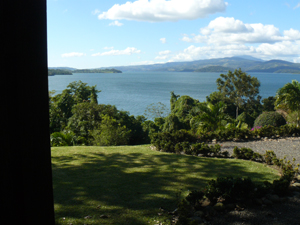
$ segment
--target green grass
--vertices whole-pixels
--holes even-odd
[[[58,147],[52,148],[52,169],[56,220],[57,224],[116,224],[124,225],[147,224],[155,224],[159,221],[168,224],[168,215],[158,216],[160,206],[172,212],[176,207],[177,196],[185,197],[190,190],[203,188],[209,180],[214,179],[218,176],[249,176],[256,182],[261,182],[265,180],[271,181],[278,178],[278,172],[262,164],[242,160],[205,158],[164,153],[150,150],[149,145],[137,146],[99,147]],[[104,214],[110,217],[105,219],[99,217]],[[91,219],[84,219],[85,216],[91,216]]]

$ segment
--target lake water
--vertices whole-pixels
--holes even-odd
[[[120,74],[96,74],[80,73],[72,75],[57,75],[49,77],[49,90],[55,90],[57,95],[63,91],[69,83],[80,80],[90,86],[98,85],[95,87],[101,91],[98,95],[98,103],[115,105],[120,110],[129,111],[130,115],[143,115],[147,106],[153,103],[161,102],[169,107],[170,93],[172,90],[177,95],[187,95],[200,101],[205,101],[207,96],[212,92],[217,90],[216,79],[220,77],[220,73],[206,73],[184,72],[125,72]],[[264,98],[271,96],[275,96],[277,90],[285,84],[294,80],[300,81],[300,75],[294,74],[259,73],[251,73],[250,75],[258,78],[261,83],[260,90],[260,95]]]

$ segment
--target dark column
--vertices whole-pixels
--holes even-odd
[[[0,123],[1,173],[0,183],[1,191],[1,215],[0,224],[20,224],[29,225],[54,224],[54,216],[52,182],[51,161],[49,137],[48,92],[47,59],[47,38],[46,15],[46,0],[3,0],[0,4],[0,22],[1,26],[0,33],[1,75],[0,79],[1,85]]]

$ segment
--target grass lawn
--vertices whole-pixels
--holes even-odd
[[[52,169],[56,220],[57,224],[90,224],[118,224],[122,225],[151,224],[157,224],[159,220],[164,224],[169,224],[168,215],[158,216],[159,208],[163,207],[166,211],[174,211],[178,195],[182,197],[186,196],[190,190],[203,188],[209,180],[214,179],[218,176],[250,176],[256,183],[266,180],[271,181],[278,178],[278,172],[262,164],[243,160],[227,159],[204,158],[191,156],[164,153],[151,150],[148,145],[140,146],[96,147],[52,147]],[[109,218],[100,218],[101,215],[107,215]],[[88,216],[92,217],[84,219]]]

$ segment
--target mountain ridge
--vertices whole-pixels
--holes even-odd
[[[291,73],[300,74],[300,63],[295,63],[282,60],[274,59],[267,61],[262,60],[251,56],[245,56],[240,56],[209,59],[191,61],[179,62],[169,62],[160,64],[142,65],[123,66],[107,67],[101,67],[96,69],[115,69],[120,70],[123,72],[140,72],[144,71],[155,72],[217,72],[239,69],[240,68],[246,72],[255,72],[278,73]]]

